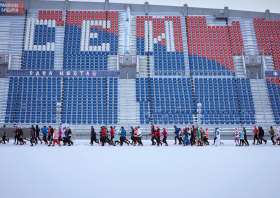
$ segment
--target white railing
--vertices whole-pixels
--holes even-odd
[[[246,78],[246,70],[245,59],[243,53],[242,54],[242,59],[243,65],[244,75]]]
[[[262,95],[260,88],[259,80],[258,75],[258,73],[256,73],[257,81],[259,90],[260,98],[261,96],[261,101],[263,109],[264,116],[267,127],[268,127],[268,122],[267,121],[265,109]]]

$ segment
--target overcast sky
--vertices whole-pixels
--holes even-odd
[[[280,13],[280,0],[195,0],[191,1],[183,0],[148,0],[149,4],[158,5],[162,5],[181,6],[186,3],[190,7],[211,8],[216,8],[220,9],[225,8],[223,7],[228,5],[229,9],[237,10],[256,11],[263,12],[267,9],[269,9],[271,13]],[[110,2],[123,3],[127,3],[142,4],[147,1],[145,0],[109,0]],[[103,2],[106,0],[80,0],[83,1]]]

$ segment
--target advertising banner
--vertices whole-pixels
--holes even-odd
[[[6,76],[8,77],[13,76],[32,77],[94,77],[119,77],[120,75],[120,71],[116,70],[108,71],[101,70],[103,71],[90,71],[72,70],[6,70]]]
[[[0,14],[24,14],[24,2],[0,2]]]

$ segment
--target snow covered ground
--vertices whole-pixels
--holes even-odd
[[[61,197],[74,198],[92,197],[101,198],[105,197],[136,198],[143,198],[158,197],[162,198],[185,197],[219,197],[223,198],[248,197],[280,197],[280,182],[279,178],[280,162],[280,146],[272,146],[270,140],[267,145],[243,147],[235,147],[233,141],[225,141],[225,146],[213,147],[215,146],[195,147],[174,145],[172,140],[168,141],[170,146],[155,147],[150,145],[150,141],[144,141],[144,147],[132,146],[108,146],[102,147],[98,145],[90,146],[88,140],[79,140],[71,147],[48,147],[44,145],[38,145],[34,147],[27,145],[21,146],[10,143],[6,145],[0,145],[1,159],[1,179],[0,186],[2,198],[14,197],[29,198],[38,197],[42,198],[46,197],[51,198]]]

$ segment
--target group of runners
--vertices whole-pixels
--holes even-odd
[[[30,146],[36,145],[39,143],[49,146],[55,146],[55,144],[66,146],[71,146],[75,143],[71,140],[72,134],[70,127],[60,127],[57,129],[50,126],[48,127],[45,126],[40,129],[37,124],[35,128],[32,124],[31,126],[29,139],[24,137],[22,128],[17,126],[15,129],[14,144],[25,145],[27,141],[30,141]],[[123,126],[118,129],[114,126],[107,128],[104,126],[101,127],[99,133],[99,139],[97,139],[97,134],[93,126],[91,126],[91,137],[90,144],[91,146],[96,143],[102,146],[108,145],[117,146],[123,146],[124,144],[136,146],[143,146],[142,139],[142,133],[139,125],[136,127],[130,126],[130,132],[127,133]],[[174,125],[174,134],[175,144],[186,146],[204,146],[209,145],[209,132],[208,128],[197,127],[193,126],[180,128]],[[152,125],[150,134],[151,138],[151,146],[161,146],[163,145],[168,146],[167,137],[168,134],[166,128],[162,128],[162,130],[157,126]],[[236,146],[249,146],[249,143],[247,139],[247,132],[245,127],[240,131],[235,127],[234,140]],[[252,144],[260,145],[264,142],[266,145],[268,141],[264,139],[264,131],[262,127],[254,126],[254,140]],[[271,126],[269,132],[271,136],[272,145],[280,144],[280,128],[276,130]],[[217,146],[225,144],[220,140],[221,134],[218,127],[213,130],[214,141],[213,145]],[[4,124],[2,131],[2,139],[1,143],[4,144],[9,143],[9,139],[7,136],[6,126]],[[131,141],[125,138],[130,133]],[[40,139],[40,132],[42,132],[44,138]],[[276,140],[273,139],[276,135]]]
[[[29,127],[30,133],[29,137],[24,137],[23,129],[17,125],[14,131],[14,143],[12,144],[19,145],[25,145],[28,141],[30,142],[30,146],[33,146],[39,144],[43,144],[43,143],[48,146],[55,146],[57,143],[60,147],[61,145],[60,141],[61,142],[63,142],[62,146],[71,146],[75,143],[71,140],[72,135],[72,131],[71,131],[70,127],[64,127],[62,130],[60,126],[59,129],[53,128],[52,126],[48,126],[48,127],[44,126],[40,129],[38,125],[36,125],[36,129],[32,124],[30,128]],[[7,134],[6,127],[4,124],[2,131],[2,139],[1,143],[6,145],[6,140],[9,144],[9,137],[7,140],[6,137]],[[42,140],[40,137],[40,133],[41,131],[43,135]]]

